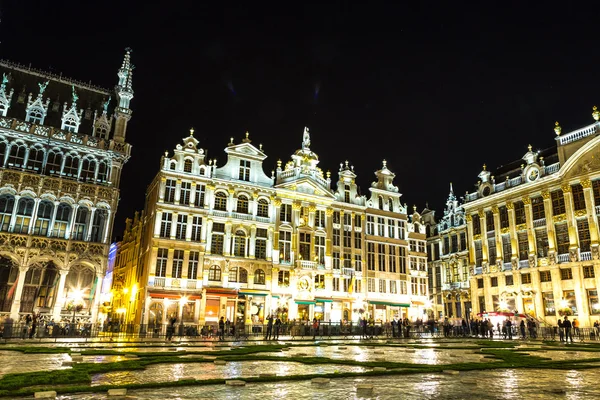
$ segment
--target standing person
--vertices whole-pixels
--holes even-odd
[[[366,317],[363,316],[362,320],[361,318],[362,334],[362,338],[367,338],[367,322]]]
[[[558,328],[559,338],[561,343],[564,342],[564,326],[563,321],[559,318],[557,322]]]
[[[522,319],[520,323],[520,329],[521,337],[522,339],[526,339],[526,330],[525,321]]]
[[[575,318],[572,323],[574,333],[576,337],[579,337],[580,335],[579,325],[579,321]]]
[[[278,340],[281,326],[282,324],[282,322],[279,316],[277,316],[274,325],[275,323],[275,331],[274,340]]]
[[[271,340],[272,335],[273,323],[273,319],[272,315],[269,315],[267,318],[267,328],[265,338],[265,340]]]
[[[313,332],[313,340],[316,340],[316,336],[318,332],[319,326],[319,322],[317,318],[315,318],[314,317],[312,326]]]
[[[573,344],[572,325],[571,321],[569,321],[568,316],[565,316],[563,323],[563,327],[565,332],[565,339],[566,343],[568,343],[570,338],[571,344]]]
[[[34,336],[36,331],[39,315],[38,315],[34,313],[32,317],[31,324],[31,328],[29,332],[29,339],[32,339]]]
[[[219,332],[219,340],[224,340],[225,322],[224,317],[221,317],[218,324]]]
[[[395,338],[396,336],[396,331],[398,328],[398,323],[397,316],[393,316],[395,317],[392,320],[391,325],[392,333],[392,337]]]
[[[506,323],[506,330],[508,335],[508,339],[511,340],[512,340],[512,322],[511,320],[507,318]]]

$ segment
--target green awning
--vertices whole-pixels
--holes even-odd
[[[274,298],[278,298],[277,299],[281,297],[278,295],[273,295],[270,297]]]
[[[314,305],[315,303],[315,301],[307,301],[299,300],[295,300],[296,305],[297,304],[304,305]]]
[[[407,303],[397,303],[382,301],[368,301],[369,304],[376,305],[383,305],[395,307],[407,307],[405,308],[411,307],[411,305]]]
[[[333,300],[331,299],[322,299],[319,298],[315,299],[315,302],[332,303],[333,303]]]
[[[267,296],[268,294],[269,293],[259,292],[253,292],[239,291],[238,294],[240,295],[244,295],[261,296]]]

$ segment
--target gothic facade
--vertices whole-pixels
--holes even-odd
[[[119,185],[122,168],[130,156],[130,145],[125,142],[126,128],[132,113],[128,105],[133,97],[131,55],[128,49],[118,73],[118,83],[114,90],[108,90],[9,62],[0,61],[1,86],[0,91],[0,313],[16,320],[25,314],[36,312],[56,321],[74,316],[93,321],[97,320],[100,301],[100,289],[106,268],[113,221],[119,195]]]
[[[597,122],[572,132],[564,133],[557,121],[555,128],[557,147],[542,151],[534,151],[531,145],[519,162],[509,164],[493,175],[485,166],[479,175],[478,191],[466,195],[463,207],[467,223],[471,293],[473,314],[495,311],[527,313],[546,323],[555,325],[558,318],[568,315],[579,320],[582,326],[591,326],[600,316],[600,303],[598,299],[600,276],[598,216],[600,211],[600,113],[594,106],[592,115]]]
[[[141,232],[140,267],[126,269],[124,281],[136,290],[134,311],[127,322],[155,325],[164,323],[173,315],[184,323],[215,323],[222,316],[233,322],[260,323],[270,314],[277,314],[288,320],[316,318],[327,321],[355,320],[361,315],[370,315],[385,322],[394,316],[419,318],[428,295],[426,276],[425,229],[417,212],[408,217],[398,189],[393,183],[394,175],[384,162],[366,196],[360,195],[353,167],[347,162],[340,164],[337,183],[332,187],[332,177],[318,168],[319,158],[310,148],[310,134],[306,128],[301,146],[284,165],[280,160],[270,176],[264,173],[263,163],[267,156],[261,146],[253,145],[248,135],[239,143],[230,142],[225,149],[227,162],[219,166],[215,160],[209,160],[192,131],[172,153],[167,152],[161,160],[160,171],[148,188]]]

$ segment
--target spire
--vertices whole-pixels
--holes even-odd
[[[118,76],[119,80],[116,89],[118,97],[119,103],[119,108],[129,109],[129,103],[133,97],[132,80],[132,76],[134,67],[130,61],[130,55],[132,51],[129,47],[125,49],[126,53],[122,65],[118,72]]]
[[[450,194],[453,194],[453,185],[451,181],[450,184]]]

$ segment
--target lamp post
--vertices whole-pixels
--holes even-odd
[[[69,306],[73,310],[73,314],[71,323],[75,325],[76,312],[82,311],[83,305],[83,291],[80,289],[75,289],[70,291],[68,295],[66,300],[68,301]]]

